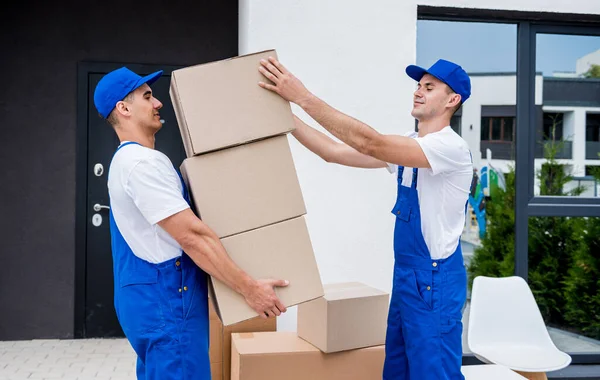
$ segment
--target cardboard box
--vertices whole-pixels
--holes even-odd
[[[306,210],[287,136],[284,135],[203,155],[185,159],[181,166],[181,172],[188,187],[197,215],[221,238],[237,234],[304,215]]]
[[[365,347],[383,345],[385,341],[389,306],[389,294],[361,283],[355,282],[330,284],[324,286],[324,297],[302,304],[298,308],[298,336],[315,346],[324,352],[329,353]]]
[[[295,128],[290,104],[279,96],[258,86],[259,81],[270,83],[258,70],[261,59],[266,59],[270,56],[278,57],[274,49],[262,52],[180,69],[173,71],[171,77],[170,94],[186,152],[188,157],[290,132]]]
[[[293,332],[266,332],[264,333],[245,333],[232,335],[232,365],[231,380],[328,380],[381,380],[385,355],[384,345],[330,354],[323,353],[318,349],[300,338]]]
[[[223,376],[222,367],[223,363],[222,362],[216,363],[211,362],[210,364],[211,368],[211,380],[224,380]]]
[[[254,332],[276,332],[277,322],[275,317],[265,319],[258,317],[229,326],[225,327],[222,324],[212,305],[212,300],[209,300],[210,328],[211,334],[210,339],[210,353],[209,353],[211,364],[212,380],[230,380],[231,360],[231,333]]]
[[[276,293],[283,304],[287,307],[300,304],[324,296],[323,288],[304,216],[296,218],[222,239],[220,240],[234,262],[251,276],[256,279],[281,279],[290,281],[289,286],[276,288]],[[249,307],[242,296],[218,280],[210,277],[211,291],[215,301],[215,309],[225,327],[257,316],[256,312]]]

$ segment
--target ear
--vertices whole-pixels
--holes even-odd
[[[124,101],[118,101],[114,109],[120,114],[124,116],[129,116],[131,113],[128,103]]]
[[[461,99],[462,99],[461,95],[456,93],[453,93],[448,102],[448,106],[449,108],[453,108],[457,106],[461,103]]]

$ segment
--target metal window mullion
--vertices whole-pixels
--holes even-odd
[[[527,280],[528,276],[528,203],[533,194],[533,180],[530,174],[535,171],[531,148],[531,132],[532,108],[535,103],[535,35],[529,22],[521,22],[518,24],[517,43],[517,101],[515,165],[515,274]]]

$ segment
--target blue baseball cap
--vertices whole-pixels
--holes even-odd
[[[144,77],[142,77],[125,67],[121,67],[105,75],[99,82],[96,87],[94,94],[94,103],[99,113],[106,119],[118,102],[124,99],[128,94],[146,83],[150,85],[159,79],[164,71],[160,70]]]
[[[440,59],[428,69],[423,68],[415,65],[411,65],[407,66],[406,71],[407,75],[418,82],[420,81],[425,74],[429,74],[447,84],[453,91],[461,96],[461,102],[463,103],[471,96],[471,83],[468,74],[463,70],[461,66],[446,60]]]

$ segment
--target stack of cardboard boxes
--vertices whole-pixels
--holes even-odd
[[[389,295],[358,283],[333,285],[323,288],[304,217],[306,211],[287,137],[294,127],[290,104],[277,95],[258,87],[258,81],[268,81],[258,71],[260,60],[277,54],[272,50],[212,63],[184,68],[173,72],[170,92],[187,156],[180,169],[189,189],[195,212],[218,236],[231,258],[254,278],[271,278],[289,280],[290,286],[276,289],[276,293],[286,307],[298,305],[298,333],[276,332],[275,318],[260,319],[241,296],[216,279],[210,278],[211,304],[211,360],[214,379],[307,379],[380,379],[384,355],[383,348]]]
[[[258,83],[263,77],[258,71],[259,60],[275,53],[268,51],[248,56],[184,68],[172,73],[170,92],[187,156],[180,169],[189,189],[195,212],[218,236],[231,258],[253,278],[271,278],[289,280],[290,286],[277,289],[277,295],[287,307],[323,296],[323,289],[304,217],[306,211],[291,152],[286,134],[295,128],[289,103],[259,87]],[[215,309],[225,327],[257,316],[240,295],[218,280],[211,278],[211,288]]]
[[[386,320],[389,302],[389,294],[359,283],[326,284],[324,297],[299,305],[297,333],[275,332],[233,333],[232,338],[231,380],[273,380],[283,378],[287,380],[381,380],[385,355]]]

